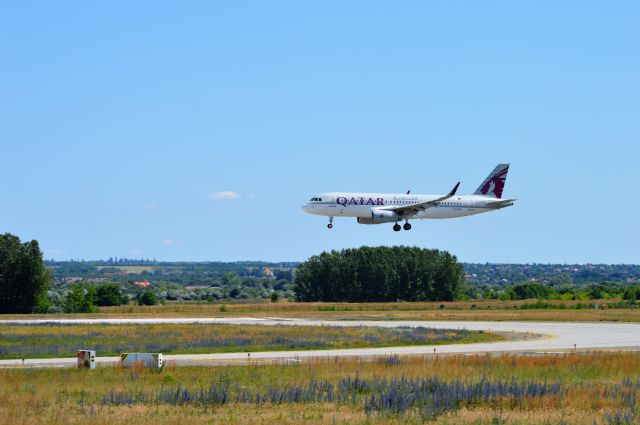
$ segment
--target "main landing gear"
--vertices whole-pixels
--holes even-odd
[[[407,221],[402,227],[396,222],[394,226],[393,225],[393,230],[397,232],[401,230],[403,227],[406,232],[412,228],[411,224]]]
[[[327,228],[330,229],[334,228],[333,227],[333,217],[329,217],[329,224],[327,224]]]

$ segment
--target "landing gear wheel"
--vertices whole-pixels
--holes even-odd
[[[332,229],[333,228],[333,224],[329,223],[328,225],[327,223],[327,228]]]
[[[411,229],[412,227],[410,223],[406,222],[403,226],[404,230],[407,231]]]
[[[393,227],[393,230],[397,232],[401,230],[401,226],[400,225],[396,223]]]

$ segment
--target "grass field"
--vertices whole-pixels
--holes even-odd
[[[71,357],[80,348],[95,349],[99,356],[117,355],[123,352],[161,352],[167,354],[192,353],[247,352],[274,350],[296,350],[342,348],[399,346],[404,345],[433,345],[457,343],[483,342],[501,340],[501,336],[493,333],[461,330],[444,330],[420,327],[416,328],[396,328],[354,327],[342,328],[327,326],[273,326],[218,324],[160,324],[156,325],[44,325],[33,326],[13,325],[0,325],[0,358],[24,358]]]
[[[169,424],[416,424],[428,421],[439,424],[636,424],[640,419],[640,356],[634,353],[591,353],[536,356],[505,356],[389,357],[370,362],[342,359],[283,365],[167,368],[159,373],[137,369],[103,368],[92,370],[58,369],[48,370],[28,369],[0,370],[0,422],[15,424]]]
[[[278,303],[248,303],[226,304],[197,303],[187,304],[169,304],[157,306],[136,306],[106,307],[100,309],[100,315],[107,317],[144,317],[161,315],[168,317],[188,316],[219,317],[247,316],[258,317],[299,317],[327,319],[416,320],[522,321],[573,321],[640,322],[640,307],[620,309],[615,308],[601,309],[594,309],[593,304],[604,304],[613,305],[620,300],[570,301],[546,301],[542,304],[546,308],[534,308],[540,305],[535,299],[523,301],[483,301],[391,303],[297,303],[282,301]]]
[[[212,303],[168,303],[164,305],[150,306],[127,305],[116,307],[99,307],[99,313],[70,315],[66,314],[36,315],[4,315],[2,319],[44,318],[42,319],[82,317],[90,318],[103,317],[235,317],[243,316],[260,317],[303,317],[313,319],[331,319],[410,320],[527,321],[581,321],[640,322],[640,303],[631,308],[620,308],[594,309],[594,304],[614,306],[621,300],[607,300],[577,301],[551,301],[537,302],[537,300],[511,301],[416,302],[364,303],[300,303],[283,301],[276,303],[267,302],[231,303],[222,304]]]
[[[156,268],[149,266],[98,266],[97,269],[100,270],[108,267],[121,270],[122,271],[129,274],[141,274],[144,272],[153,272]]]

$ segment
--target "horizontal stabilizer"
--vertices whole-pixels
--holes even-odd
[[[486,208],[492,208],[497,209],[502,208],[513,205],[513,203],[517,200],[515,199],[508,199],[506,200],[502,200],[485,204]]]

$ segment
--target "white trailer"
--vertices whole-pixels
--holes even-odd
[[[96,352],[93,350],[82,349],[77,351],[77,367],[80,369],[94,369],[96,366]]]
[[[123,353],[120,355],[121,359],[121,367],[127,367],[140,366],[150,368],[162,368],[163,362],[163,353]]]

